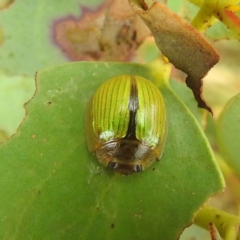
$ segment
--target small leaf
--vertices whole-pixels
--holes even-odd
[[[201,130],[187,109],[165,83],[160,87],[166,104],[168,123],[168,135],[165,150],[160,162],[156,162],[153,166],[144,172],[133,174],[129,176],[122,176],[102,166],[92,154],[87,150],[84,125],[86,105],[94,92],[103,81],[120,74],[132,74],[142,76],[153,81],[153,75],[147,66],[135,64],[77,62],[46,69],[37,73],[37,91],[34,97],[27,105],[27,115],[17,134],[8,141],[0,145],[0,187],[1,191],[0,226],[0,239],[36,239],[96,239],[100,240],[113,239],[157,239],[172,240],[177,239],[184,228],[190,224],[197,211],[209,197],[222,191],[224,184],[221,173],[215,162],[212,152]]]
[[[217,122],[217,130],[219,143],[220,147],[220,151],[224,154],[225,158],[224,158],[231,167],[235,170],[239,177],[240,177],[240,160],[239,162],[240,150],[239,146],[240,140],[240,94],[238,94],[229,101],[225,107],[219,118]]]
[[[199,107],[204,108],[212,113],[211,109],[205,102],[202,96],[202,79],[213,66],[219,61],[219,57],[213,48],[198,31],[167,8],[165,6],[155,2],[153,5],[146,10],[140,6],[137,5],[134,0],[129,1],[136,12],[143,20],[149,28],[154,36],[156,43],[163,54],[179,69],[188,74],[186,81],[187,86],[192,90]]]

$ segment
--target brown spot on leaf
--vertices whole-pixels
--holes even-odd
[[[111,225],[111,228],[114,228],[115,226],[115,224],[113,222]]]
[[[212,113],[211,108],[207,105],[202,96],[202,79],[215,64],[219,61],[219,57],[213,48],[198,31],[171,11],[166,7],[158,3],[155,3],[146,11],[135,4],[133,0],[131,2],[133,8],[136,12],[144,21],[151,31],[154,36],[157,45],[163,54],[168,57],[169,61],[174,64],[174,66],[187,74],[186,82],[187,86],[191,89],[200,108],[204,108]]]
[[[107,0],[95,9],[91,9],[81,6],[82,15],[80,17],[68,16],[64,18],[56,20],[53,25],[53,39],[56,44],[68,58],[74,61],[81,60],[91,60],[114,61],[126,61],[132,57],[136,49],[150,33],[150,32],[140,18],[134,13],[127,0],[114,0],[116,1]]]
[[[134,217],[141,219],[142,217],[142,215],[140,214],[135,214]]]
[[[3,10],[9,8],[14,2],[14,0],[1,0],[0,3],[0,10]]]

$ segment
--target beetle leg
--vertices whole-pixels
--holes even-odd
[[[118,163],[116,162],[111,162],[111,160],[108,164],[108,168],[109,167],[112,169],[116,169],[118,167]]]
[[[137,172],[141,172],[142,170],[142,165],[138,164],[134,166],[134,171]]]

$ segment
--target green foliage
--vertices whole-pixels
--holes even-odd
[[[240,176],[240,165],[239,158],[240,128],[240,94],[238,94],[229,101],[226,105],[217,122],[217,132],[219,143],[220,152],[222,153],[225,158],[225,159],[230,166],[235,170],[239,178]]]
[[[70,16],[79,20],[83,17],[83,8],[94,12],[103,0],[88,0],[54,1],[50,3],[44,0],[9,1],[5,0],[0,3],[0,142],[15,133],[11,138],[0,145],[0,186],[1,190],[0,203],[0,239],[131,239],[157,239],[172,240],[177,239],[185,227],[190,225],[197,213],[203,227],[208,228],[208,223],[214,221],[215,214],[221,214],[222,220],[227,222],[232,232],[238,229],[238,218],[234,226],[235,216],[219,213],[218,209],[213,211],[203,208],[204,218],[198,211],[210,197],[220,192],[224,186],[224,181],[212,153],[220,154],[233,170],[221,166],[229,190],[217,199],[215,206],[237,213],[237,204],[240,200],[239,183],[240,172],[239,163],[239,95],[235,96],[225,107],[218,119],[218,114],[223,106],[225,100],[239,92],[238,43],[234,45],[232,41],[217,45],[220,51],[221,61],[207,76],[209,85],[204,81],[204,96],[213,108],[215,115],[214,119],[204,116],[205,112],[196,108],[196,103],[190,90],[182,83],[175,81],[179,76],[174,68],[170,84],[161,84],[160,89],[166,102],[169,128],[167,143],[162,159],[146,171],[125,177],[103,167],[92,154],[87,151],[84,124],[86,105],[90,97],[101,83],[110,77],[120,74],[137,74],[156,82],[153,70],[144,65],[94,62],[90,63],[82,62],[67,64],[70,60],[54,41],[53,34],[53,26],[56,21]],[[229,6],[237,1],[219,1],[228,5],[225,10],[220,4],[217,9],[225,19],[224,25],[218,18],[213,8],[209,9],[215,16],[198,16],[194,22],[202,28],[215,24],[203,34],[212,39],[239,39],[239,27],[236,22],[228,20],[226,13],[236,14],[232,20],[237,20],[238,6]],[[167,5],[170,9],[191,21],[199,11],[218,1],[204,1],[200,0],[183,1],[168,0]],[[143,44],[133,59],[138,62],[155,60],[159,52],[151,38]],[[185,232],[180,239],[204,239],[196,226]],[[30,99],[35,90],[35,95],[23,109],[23,104]],[[90,22],[94,22],[95,18],[88,11]],[[35,72],[39,70],[36,81],[36,89],[34,80]],[[227,236],[227,230],[224,228],[220,231]],[[231,26],[234,31],[230,31],[226,26]],[[21,126],[17,129],[22,120]]]
[[[3,221],[0,231],[2,239],[24,239],[25,237],[39,239],[161,239],[176,239],[182,231],[183,226],[187,226],[191,221],[201,205],[212,195],[222,190],[223,180],[214,159],[207,141],[198,125],[188,110],[166,84],[161,88],[166,104],[169,128],[166,147],[162,159],[145,172],[128,176],[122,176],[101,166],[93,155],[87,151],[85,138],[84,121],[86,104],[96,88],[106,79],[122,73],[140,75],[154,81],[150,70],[142,65],[109,63],[81,63],[68,64],[40,71],[37,76],[37,91],[34,97],[26,106],[28,113],[17,134],[7,142],[1,145],[0,152],[1,165],[0,174],[0,188],[4,198],[1,204],[0,217]]]
[[[0,60],[1,68],[8,73],[16,75],[25,74],[29,76],[33,76],[37,70],[65,62],[69,61],[64,55],[54,42],[53,35],[53,27],[55,22],[62,17],[70,16],[81,16],[82,12],[81,6],[90,7],[94,8],[104,0],[80,0],[80,4],[78,0],[72,0],[67,2],[63,1],[56,1],[49,3],[48,1],[40,0],[33,1],[28,0],[26,1],[15,1],[12,6],[4,11],[0,12],[0,17],[1,27],[3,30],[3,35],[0,34],[0,43],[3,42],[3,46],[0,52]]]

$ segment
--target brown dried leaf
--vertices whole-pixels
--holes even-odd
[[[149,28],[154,36],[157,45],[163,54],[168,57],[169,61],[174,64],[174,66],[187,74],[186,83],[188,87],[192,90],[199,107],[207,110],[212,113],[211,108],[207,105],[202,96],[202,79],[213,66],[219,61],[219,57],[213,48],[198,31],[163,5],[155,2],[151,7],[146,10],[146,2],[143,0],[144,5],[138,5],[136,0],[129,0],[134,10],[143,20]]]
[[[149,29],[147,27],[142,21],[134,12],[127,0],[107,0],[96,9],[90,9],[85,7],[81,7],[82,15],[78,18],[71,16],[67,16],[56,21],[54,25],[53,37],[55,42],[67,56],[72,60],[91,60],[114,61],[125,61],[131,58],[135,51],[138,47],[150,33]]]

